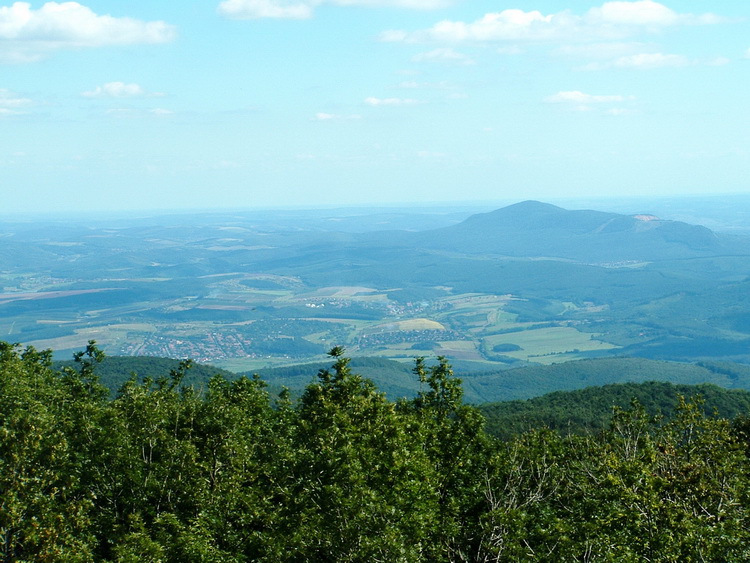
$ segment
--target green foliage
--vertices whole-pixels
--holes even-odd
[[[132,376],[111,400],[97,380],[103,354],[92,341],[76,358],[77,368],[52,369],[50,352],[0,343],[0,561],[237,562],[310,562],[669,561],[746,561],[750,556],[750,433],[747,415],[732,422],[708,412],[702,400],[677,400],[672,418],[653,417],[639,401],[615,410],[604,429],[584,436],[565,435],[548,428],[536,428],[500,442],[487,435],[480,411],[463,403],[463,386],[444,357],[432,366],[418,358],[413,371],[419,391],[412,400],[389,401],[370,380],[354,373],[342,347],[331,349],[332,366],[321,369],[296,403],[286,391],[273,401],[260,377],[229,380],[218,373],[200,390],[185,384],[192,364],[184,361],[158,377]]]
[[[589,359],[559,363],[543,366],[528,366],[463,376],[466,398],[475,403],[526,399],[558,391],[569,391],[594,386],[602,386],[618,383],[639,383],[655,381],[694,385],[707,383],[730,389],[750,389],[750,366],[726,362],[703,362],[696,364],[621,357]]]
[[[96,374],[101,382],[109,391],[110,395],[114,396],[120,388],[126,382],[136,373],[141,380],[148,377],[155,379],[163,376],[173,370],[179,369],[180,360],[173,359],[141,356],[137,357],[115,356],[106,356],[96,366]],[[197,387],[204,387],[213,376],[220,374],[227,378],[232,379],[236,378],[235,374],[212,366],[194,363],[185,375],[184,383]],[[54,361],[52,367],[57,370],[64,370],[68,368],[78,369],[77,361]]]
[[[653,382],[627,383],[587,388],[574,391],[559,391],[523,401],[512,401],[482,404],[477,406],[486,419],[486,429],[489,434],[505,440],[535,428],[547,427],[565,434],[593,435],[608,427],[615,407],[626,408],[635,397],[650,415],[672,419],[677,412],[680,396],[692,397],[701,396],[704,401],[705,414],[711,414],[715,411],[721,416],[729,419],[750,411],[750,392],[737,389],[730,390],[707,384],[695,385],[677,385],[666,382]]]
[[[413,413],[418,422],[421,433],[421,440],[436,474],[435,492],[438,497],[439,534],[430,541],[429,560],[460,560],[478,548],[478,538],[476,532],[482,503],[483,473],[486,467],[489,445],[483,430],[483,420],[476,408],[463,404],[463,391],[460,379],[456,378],[445,357],[438,357],[438,364],[427,367],[422,357],[415,360],[414,372],[421,383],[428,385],[409,403],[401,404],[404,411]]]
[[[51,354],[28,348],[21,352],[15,345],[0,343],[0,499],[0,556],[3,561],[59,561],[64,557],[71,561],[87,561],[90,557],[90,509],[92,505],[92,495],[80,487],[80,464],[73,444],[72,417],[81,410],[87,410],[91,399],[80,391],[93,384],[89,377],[88,366],[84,362],[81,381],[76,381],[72,373],[60,379],[49,368]]]

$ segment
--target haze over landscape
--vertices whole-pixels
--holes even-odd
[[[0,330],[10,339],[69,355],[91,337],[112,354],[187,357],[241,371],[322,359],[329,343],[345,345],[354,353],[399,360],[424,352],[445,355],[467,372],[619,355],[689,361],[715,358],[747,362],[748,329],[742,293],[748,280],[748,108],[744,98],[750,61],[747,7],[730,2],[664,4],[652,0],[523,4],[437,0],[224,0],[177,7],[143,2],[15,2],[0,8],[0,177],[4,192]]]
[[[746,99],[750,62],[749,5],[728,0],[663,3],[651,1],[492,2],[481,0],[211,0],[180,4],[94,0],[87,2],[13,2],[0,6],[0,189],[4,196],[1,213],[91,212],[160,209],[210,209],[443,202],[515,202],[527,199],[556,201],[562,198],[747,193],[749,109]]]
[[[0,561],[453,563],[593,561],[750,561],[750,5],[734,1],[263,0],[0,2]]]

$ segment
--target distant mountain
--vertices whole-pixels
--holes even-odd
[[[663,220],[651,215],[627,215],[587,210],[568,210],[549,204],[536,201],[526,201],[491,212],[473,215],[459,224],[413,235],[423,246],[437,249],[530,258],[541,257],[564,259],[586,262],[646,261],[664,259],[673,259],[714,255],[723,249],[723,244],[717,235],[707,228],[678,221]]]

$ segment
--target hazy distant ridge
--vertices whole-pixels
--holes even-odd
[[[474,215],[457,225],[417,234],[417,238],[426,246],[477,253],[491,253],[512,256],[561,258],[587,262],[597,261],[651,260],[705,256],[721,252],[724,246],[717,235],[708,228],[677,221],[662,220],[649,215],[626,215],[588,210],[568,210],[550,204],[533,201],[526,201],[486,213]]]

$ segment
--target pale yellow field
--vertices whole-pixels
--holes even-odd
[[[395,321],[389,323],[385,323],[372,326],[371,331],[373,332],[386,331],[406,331],[429,330],[445,330],[445,326],[439,322],[424,318],[416,318],[414,319],[410,319]]]
[[[333,286],[329,287],[321,288],[313,292],[299,296],[302,298],[313,297],[350,298],[359,294],[378,293],[378,290],[371,288],[359,286]]]

